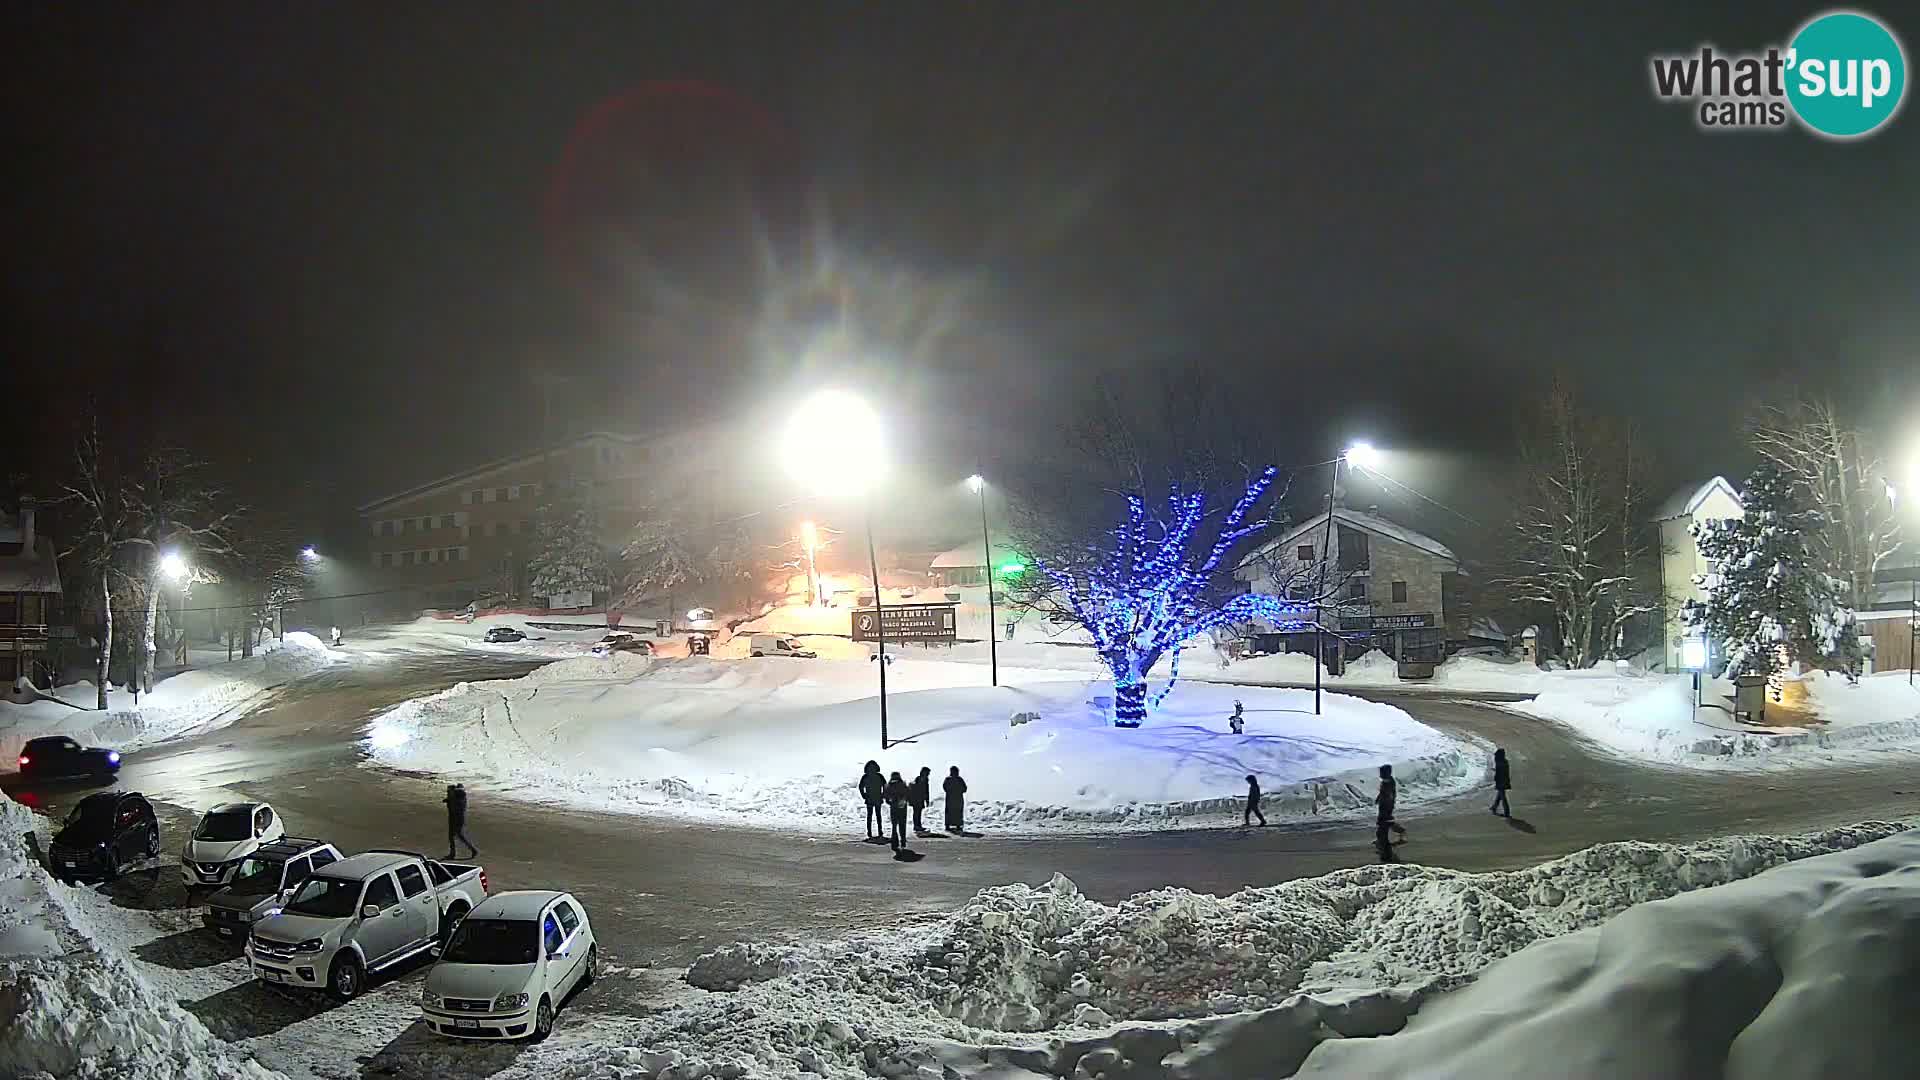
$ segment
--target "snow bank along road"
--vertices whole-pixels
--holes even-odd
[[[948,912],[981,888],[1066,874],[1094,899],[1109,900],[1168,885],[1221,894],[1371,862],[1371,826],[1353,821],[1300,826],[1012,840],[995,838],[922,840],[923,862],[900,864],[861,842],[859,808],[849,803],[844,837],[815,837],[560,810],[490,798],[477,790],[469,821],[495,888],[571,888],[591,906],[608,957],[616,963],[682,963],[723,941],[884,925],[906,914]],[[1703,773],[1641,766],[1595,753],[1546,722],[1467,703],[1378,692],[1425,723],[1506,746],[1514,762],[1514,823],[1487,814],[1488,793],[1474,792],[1406,817],[1413,839],[1400,850],[1402,859],[1465,870],[1505,869],[1533,864],[1599,842],[1623,839],[1680,840],[1738,832],[1783,833],[1853,821],[1920,816],[1920,758],[1890,754],[1885,763],[1778,774]],[[432,853],[444,843],[443,784],[366,765],[359,745],[369,718],[396,703],[467,680],[514,677],[538,661],[422,651],[332,667],[275,692],[261,708],[222,731],[129,755],[120,786],[144,791],[159,804],[170,857],[199,810],[239,797],[271,800],[295,832],[331,841],[348,850],[405,845]],[[187,904],[170,864],[132,875],[114,889],[123,904],[174,910]],[[86,788],[24,789],[10,776],[0,786],[49,815],[62,815]]]

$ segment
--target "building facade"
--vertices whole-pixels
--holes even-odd
[[[713,509],[717,463],[709,449],[679,437],[647,437],[595,432],[546,449],[488,462],[404,491],[377,498],[358,507],[367,543],[366,564],[382,601],[367,606],[387,610],[424,607],[459,607],[474,602],[545,600],[528,594],[526,565],[536,552],[541,506],[560,500],[587,508],[610,555],[619,552],[643,511],[658,505]],[[595,600],[603,602],[610,583],[602,583]]]
[[[1337,630],[1341,655],[1348,657],[1376,648],[1401,661],[1439,661],[1448,643],[1467,640],[1469,628],[1456,556],[1439,541],[1379,516],[1376,511],[1362,512],[1342,507],[1334,509],[1331,531],[1325,511],[1291,528],[1244,559],[1235,575],[1250,591],[1292,599],[1310,599],[1332,588],[1324,620],[1329,630]],[[1313,651],[1315,635],[1311,631],[1284,635],[1287,651]]]
[[[1726,479],[1717,475],[1702,484],[1677,491],[1659,506],[1655,518],[1659,532],[1663,602],[1662,647],[1665,671],[1685,670],[1686,611],[1693,605],[1705,602],[1706,594],[1696,580],[1707,572],[1707,563],[1691,533],[1693,522],[1741,517],[1745,513],[1738,493]]]
[[[62,617],[62,593],[52,540],[36,531],[36,509],[28,503],[13,517],[0,517],[0,681],[9,686],[24,674],[38,685],[51,684],[59,639],[72,636]]]

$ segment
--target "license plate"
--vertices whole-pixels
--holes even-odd
[[[66,868],[75,868],[80,864],[73,860],[63,860],[62,863]]]
[[[282,983],[286,981],[286,977],[281,973],[269,970],[263,970],[262,974],[265,979],[270,982]]]
[[[477,1029],[480,1025],[479,1020],[465,1019],[456,1019],[454,1022],[456,1027],[464,1029]]]
[[[232,936],[234,933],[234,928],[230,927],[216,927],[218,933],[224,936]]]

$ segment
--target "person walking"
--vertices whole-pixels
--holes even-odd
[[[1508,802],[1508,791],[1511,785],[1509,764],[1504,748],[1496,748],[1494,755],[1494,785],[1496,789],[1496,797],[1489,812],[1505,817],[1511,818],[1510,806]]]
[[[1267,822],[1261,809],[1261,803],[1262,793],[1255,775],[1249,774],[1246,778],[1248,789],[1245,806],[1243,813],[1243,827],[1251,825],[1251,819],[1257,817],[1261,826],[1266,826]]]
[[[1393,819],[1397,803],[1397,783],[1393,776],[1391,764],[1384,764],[1379,767],[1379,788],[1376,798],[1377,813],[1376,830],[1376,843],[1384,854],[1390,851],[1389,831],[1404,837],[1407,831]]]
[[[927,835],[923,822],[923,812],[930,802],[930,768],[923,766],[915,779],[909,786],[909,802],[912,814],[912,825],[915,836]]]
[[[900,772],[894,771],[884,789],[884,795],[890,812],[891,824],[890,845],[895,852],[905,851],[908,847],[906,834],[910,794],[910,787],[902,778]]]
[[[958,835],[964,832],[963,816],[964,800],[968,787],[957,766],[952,766],[948,777],[943,782],[943,791],[945,795],[945,829]]]
[[[866,764],[857,787],[866,807],[866,831],[868,839],[877,839],[883,834],[885,827],[881,812],[881,806],[884,796],[886,784],[877,761],[870,760]]]
[[[479,853],[465,832],[468,797],[463,784],[457,783],[447,787],[443,801],[447,807],[448,843],[447,860],[455,858],[455,840],[465,844],[469,849],[468,858],[476,857]]]

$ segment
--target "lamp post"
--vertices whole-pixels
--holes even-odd
[[[883,605],[872,522],[872,491],[885,467],[879,417],[863,399],[844,390],[819,391],[803,401],[788,423],[781,459],[796,477],[822,495],[861,496],[874,592],[874,623],[879,675],[879,709],[881,750],[889,745],[887,698],[887,659],[885,651]]]
[[[818,533],[815,524],[811,520],[800,523],[800,538],[807,561],[809,588],[809,606],[821,606],[821,591],[817,569],[816,554],[818,546]]]
[[[996,619],[993,592],[993,566],[990,546],[984,478],[977,473],[968,477],[967,482],[970,489],[978,495],[981,515],[984,565],[987,589],[988,612],[989,616],[987,631],[990,649],[991,686],[997,687],[997,644]]]
[[[1320,554],[1321,573],[1315,600],[1315,638],[1316,652],[1314,713],[1319,716],[1322,710],[1322,667],[1325,659],[1324,638],[1324,604],[1328,567],[1331,557],[1338,472],[1342,462],[1368,469],[1377,464],[1379,453],[1369,442],[1356,441],[1330,463],[1330,478],[1326,527]]]

